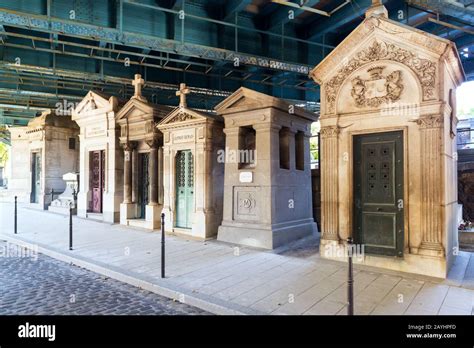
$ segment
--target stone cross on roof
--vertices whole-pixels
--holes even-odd
[[[142,95],[142,88],[145,82],[144,79],[142,79],[140,74],[135,74],[135,77],[133,82],[132,83],[135,87],[134,97],[140,99],[144,99]]]
[[[181,82],[179,91],[176,92],[176,96],[179,96],[180,98],[179,108],[183,108],[187,107],[186,99],[186,95],[190,93],[191,92],[189,88],[188,89],[185,83],[182,83]]]

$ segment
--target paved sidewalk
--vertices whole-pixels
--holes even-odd
[[[204,242],[187,239],[183,237],[167,236],[166,247],[166,279],[160,279],[160,234],[87,220],[74,217],[74,251],[68,251],[68,217],[21,207],[18,214],[18,235],[13,235],[13,204],[0,202],[0,239],[18,243],[30,243],[37,246],[39,252],[85,268],[203,309],[218,314],[346,314],[347,267],[345,263],[321,259],[318,253],[318,239],[309,239],[275,251],[263,251],[245,247],[238,247],[213,240]],[[474,254],[462,252],[446,281],[427,277],[355,265],[355,314],[443,314],[474,315]]]

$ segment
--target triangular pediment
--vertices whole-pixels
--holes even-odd
[[[216,120],[220,120],[220,117],[195,110],[186,107],[182,108],[181,107],[177,107],[170,113],[159,123],[158,127],[162,126],[186,123],[186,124],[191,123],[204,121],[208,119]]]
[[[74,121],[84,115],[94,114],[98,112],[106,112],[111,111],[117,109],[118,103],[116,97],[109,97],[97,92],[93,91],[89,91],[83,99],[75,108],[72,113]]]
[[[358,26],[311,71],[310,76],[319,84],[323,84],[337,74],[339,70],[345,67],[351,68],[352,61],[363,55],[366,61],[381,59],[403,60],[405,55],[412,53],[418,57],[435,63],[445,55],[454,68],[456,77],[461,82],[464,78],[464,72],[454,43],[450,41],[389,19],[378,14],[367,18]],[[374,46],[374,42],[394,48],[385,56]]]
[[[315,121],[317,120],[317,115],[307,111],[305,109],[291,105],[284,100],[271,96],[243,87],[241,87],[214,108],[219,116],[234,113],[245,112],[243,111],[262,109],[272,107],[287,112],[292,109],[294,115],[309,119]]]
[[[140,100],[135,98],[131,98],[117,114],[117,121],[119,122],[125,119],[134,120],[138,120],[153,119],[154,115],[154,108],[149,104]]]

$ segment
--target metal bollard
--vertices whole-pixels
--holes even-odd
[[[72,210],[72,205],[70,205],[69,210],[69,250],[73,250],[73,231],[72,218],[72,214],[73,208]]]
[[[163,212],[161,215],[161,278],[165,278],[165,215]]]
[[[17,234],[17,196],[13,197],[15,198],[14,205],[14,234]]]
[[[354,284],[353,275],[353,262],[352,258],[353,254],[353,240],[350,236],[347,241],[348,247],[348,264],[349,268],[348,273],[348,315],[354,315],[354,307],[353,282]]]

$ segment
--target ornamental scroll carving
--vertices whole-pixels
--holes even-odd
[[[328,81],[325,87],[326,100],[327,104],[327,112],[332,114],[335,110],[335,104],[337,92],[345,80],[348,76],[366,63],[374,62],[380,60],[389,60],[401,63],[410,68],[417,76],[422,87],[423,100],[429,100],[434,98],[436,77],[436,65],[433,61],[419,57],[415,54],[405,49],[398,47],[393,44],[387,43],[380,41],[374,41],[370,46],[356,54],[353,58],[338,71],[337,74]]]
[[[397,101],[400,97],[402,90],[403,92],[402,73],[400,70],[394,71],[385,77],[382,73],[385,66],[379,66],[366,70],[371,75],[369,79],[365,80],[358,76],[351,80],[353,88],[352,86],[351,94],[355,101],[358,107],[363,107],[367,106],[372,107],[377,107],[384,103]]]
[[[167,123],[181,122],[189,120],[192,120],[197,118],[183,111],[180,111],[174,118]]]

